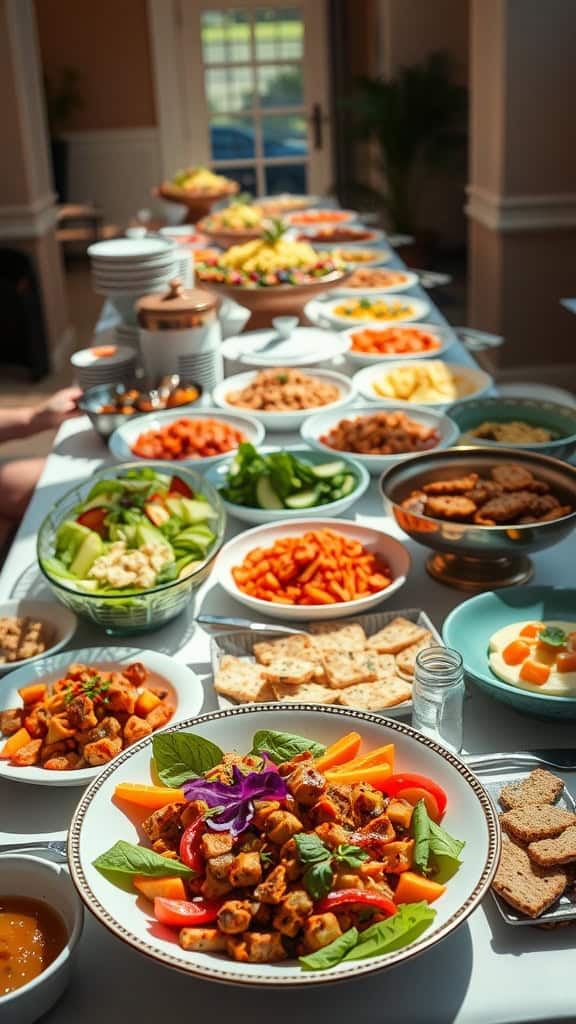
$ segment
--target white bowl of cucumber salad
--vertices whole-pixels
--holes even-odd
[[[218,492],[228,514],[244,522],[259,524],[303,518],[334,516],[342,514],[362,496],[369,485],[370,477],[365,468],[351,458],[337,453],[332,457],[325,453],[302,446],[292,447],[288,450],[270,446],[255,448],[244,444],[235,455],[224,456],[206,471],[205,478]]]

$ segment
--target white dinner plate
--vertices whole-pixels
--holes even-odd
[[[357,211],[342,209],[335,207],[328,208],[322,207],[318,207],[312,212],[316,215],[319,214],[324,216],[333,217],[335,219],[325,219],[312,223],[308,221],[302,223],[300,219],[308,214],[306,209],[294,211],[283,215],[283,219],[292,227],[302,230],[316,230],[323,227],[327,227],[338,226],[351,223],[360,217]]]
[[[298,327],[287,337],[261,352],[262,347],[278,338],[278,332],[273,328],[268,328],[230,337],[223,343],[221,351],[224,358],[255,367],[286,366],[296,367],[310,365],[332,359],[346,352],[349,343],[341,333],[312,327]]]
[[[414,408],[418,405],[438,409],[445,409],[457,402],[479,397],[487,392],[493,385],[493,379],[480,368],[446,362],[439,360],[451,373],[455,380],[458,394],[456,398],[439,401],[416,402],[394,398],[386,398],[379,395],[374,388],[374,383],[393,370],[406,366],[414,367],[414,362],[406,363],[402,359],[384,364],[368,365],[354,375],[353,380],[359,394],[370,401],[386,406],[394,406],[403,407],[406,411]]]
[[[133,844],[143,840],[139,825],[146,812],[129,814],[113,799],[115,787],[122,782],[150,784],[151,738],[136,743],[105,768],[82,797],[70,825],[69,856],[71,876],[90,913],[132,949],[153,961],[208,980],[256,986],[310,986],[352,979],[388,968],[430,949],[461,925],[487,894],[499,860],[500,834],[495,808],[478,779],[462,761],[439,744],[398,721],[352,709],[304,704],[294,707],[273,703],[245,706],[213,713],[182,723],[177,731],[194,733],[218,745],[224,751],[248,752],[258,730],[273,730],[298,734],[328,746],[353,729],[361,734],[365,752],[394,742],[397,772],[415,772],[433,778],[447,793],[447,810],[442,823],[448,832],[466,843],[458,872],[448,881],[446,892],[433,904],[437,914],[430,928],[410,945],[390,953],[363,960],[342,961],[331,969],[304,971],[295,959],[274,963],[243,963],[221,954],[186,951],[178,944],[176,931],[160,925],[152,917],[152,905],[114,885],[94,868],[94,861],[120,840]],[[395,983],[393,974],[381,984]],[[143,958],[140,970],[147,969]]]
[[[332,371],[301,367],[303,372],[324,382],[336,385],[340,391],[340,398],[323,406],[303,410],[271,412],[254,409],[245,409],[227,402],[226,397],[230,392],[241,390],[247,386],[256,377],[256,372],[248,372],[230,377],[217,385],[213,392],[213,400],[216,405],[223,409],[245,413],[257,420],[269,431],[289,431],[298,429],[304,417],[311,415],[320,409],[324,410],[342,408],[351,402],[355,395],[355,389],[350,378]]]
[[[150,413],[132,418],[116,429],[110,437],[108,443],[111,453],[120,461],[137,460],[145,463],[151,460],[142,458],[132,451],[132,446],[140,434],[160,428],[181,419],[201,420],[214,419],[240,430],[248,441],[257,447],[264,440],[265,428],[257,419],[238,412],[224,412],[219,408],[205,408],[190,410],[177,408],[156,413]],[[166,460],[166,465],[175,467],[181,465],[201,469],[219,460],[223,456],[217,455],[204,458],[173,460]]]
[[[385,242],[387,237],[386,232],[363,225],[352,223],[351,227],[365,230],[370,233],[369,237],[355,240],[337,241],[331,240],[323,241],[319,241],[314,238],[314,232],[318,231],[318,226],[298,229],[298,234],[305,234],[309,236],[310,243],[315,250],[322,251],[340,249],[368,248],[378,246]]]
[[[343,297],[332,299],[324,304],[323,314],[330,323],[337,326],[348,328],[352,326],[395,326],[399,324],[421,320],[430,312],[431,306],[428,300],[410,296],[400,295],[392,292],[382,296],[382,300],[388,305],[398,304],[405,308],[405,312],[395,318],[388,319],[371,317],[371,312],[368,306],[365,311],[365,317],[353,320],[336,312],[336,310],[352,301]],[[360,293],[353,297],[360,302],[364,296]],[[376,302],[375,298],[370,302]]]
[[[174,252],[176,247],[173,241],[159,237],[148,237],[140,239],[124,238],[111,239],[94,243],[88,247],[87,252],[91,259],[98,261],[125,261],[132,262],[149,261],[155,258],[164,258],[167,253]]]
[[[168,656],[159,652],[127,647],[101,646],[61,653],[18,669],[4,677],[0,682],[0,710],[23,706],[17,688],[40,682],[53,683],[64,676],[66,669],[74,663],[80,663],[111,671],[134,662],[142,662],[149,671],[160,678],[152,681],[152,685],[166,685],[177,707],[170,724],[198,714],[205,698],[202,682],[192,669]],[[5,760],[0,759],[0,777],[12,781],[51,787],[65,787],[84,786],[93,780],[102,770],[102,766],[60,772],[48,770],[41,767],[13,767]]]
[[[28,658],[9,662],[0,662],[0,675],[12,672],[22,667],[28,668],[33,663],[54,655],[64,647],[71,639],[77,627],[77,617],[68,609],[54,602],[15,599],[0,603],[0,618],[29,618],[36,622],[44,624],[46,628],[48,647],[45,652]]]
[[[342,296],[359,298],[385,296],[391,293],[401,293],[417,286],[419,282],[419,277],[416,273],[406,270],[395,269],[391,268],[387,273],[401,274],[405,277],[403,281],[377,287],[347,287],[346,283],[333,289],[333,294]],[[367,264],[359,264],[354,267],[355,271],[360,269]]]
[[[384,531],[363,526],[349,520],[326,518],[287,520],[260,526],[244,532],[231,539],[220,551],[215,564],[214,577],[231,597],[260,615],[291,621],[317,621],[334,619],[357,615],[370,610],[389,598],[403,586],[410,570],[411,560],[407,548],[399,541]],[[240,566],[246,556],[256,548],[267,548],[283,537],[300,537],[310,530],[329,530],[361,543],[366,549],[384,560],[391,571],[392,581],[388,587],[367,597],[351,601],[322,605],[298,605],[278,604],[250,596],[239,589],[232,575],[232,569]]]
[[[341,333],[349,339],[350,345],[345,358],[356,367],[371,366],[375,364],[389,364],[393,362],[441,358],[456,339],[451,327],[419,322],[415,323],[397,324],[391,325],[392,329],[399,332],[416,328],[432,335],[439,341],[439,347],[430,352],[401,354],[382,355],[375,353],[363,353],[354,351],[352,347],[354,334],[367,329],[374,332],[390,329],[374,323],[368,325],[364,324],[350,328]]]

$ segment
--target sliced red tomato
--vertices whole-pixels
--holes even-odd
[[[405,800],[414,806],[423,798],[427,812],[430,818],[438,824],[442,816],[436,799],[430,791],[421,787],[411,786],[413,787],[407,787],[398,791],[397,797]]]
[[[389,796],[395,796],[399,795],[400,790],[418,787],[429,792],[435,798],[440,814],[443,814],[447,804],[447,795],[441,786],[432,779],[426,776],[414,773],[395,773],[382,783],[382,791]]]
[[[156,896],[154,900],[154,917],[163,924],[177,927],[194,926],[208,923],[215,921],[222,902],[212,902],[202,899],[188,901],[184,900],[174,900]]]
[[[76,521],[80,524],[96,532],[103,537],[106,535],[106,528],[104,524],[104,520],[110,511],[108,507],[96,507],[88,510],[80,515]]]
[[[203,875],[205,870],[205,863],[200,848],[201,839],[206,827],[204,819],[200,817],[187,826],[180,840],[179,855],[184,864],[193,870],[199,875]]]
[[[329,911],[333,911],[338,908],[353,905],[377,909],[391,915],[397,913],[397,906],[391,899],[372,891],[361,889],[350,889],[331,892],[315,905],[315,913],[323,913]]]
[[[170,493],[189,498],[193,498],[193,492],[186,482],[177,476],[173,476],[170,483],[169,491]]]

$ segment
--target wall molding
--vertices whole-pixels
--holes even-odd
[[[503,196],[470,184],[466,190],[468,199],[464,210],[469,218],[498,233],[510,234],[531,231],[554,231],[576,228],[576,193],[545,194],[517,196]]]
[[[55,228],[57,219],[56,196],[52,191],[27,204],[0,206],[0,240],[11,239],[23,240],[41,238]]]

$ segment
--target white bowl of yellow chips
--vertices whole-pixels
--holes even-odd
[[[365,367],[353,376],[353,382],[358,393],[368,400],[382,404],[431,406],[435,408],[444,408],[456,402],[469,400],[484,394],[493,386],[493,379],[479,368],[430,359],[418,361],[405,361],[389,362],[385,367],[380,364]]]

